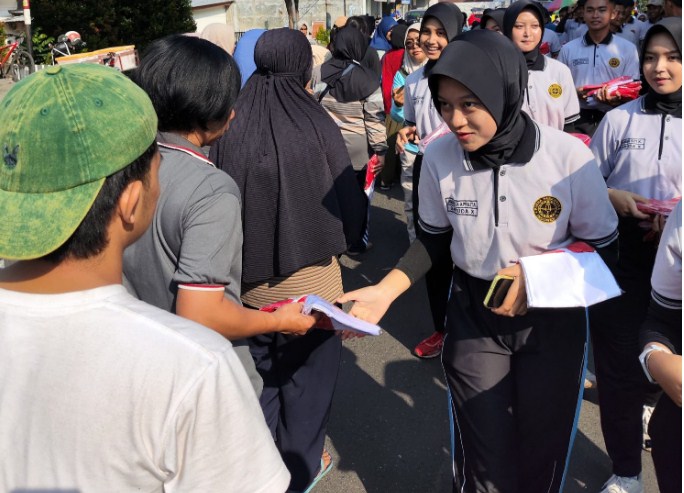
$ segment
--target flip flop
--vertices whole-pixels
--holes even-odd
[[[321,457],[320,468],[318,473],[312,482],[303,493],[310,493],[319,481],[333,468],[334,462],[331,456],[328,451],[324,450],[324,454],[330,455],[330,461],[326,467],[325,462]]]

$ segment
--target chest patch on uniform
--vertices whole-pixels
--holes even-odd
[[[621,140],[619,149],[621,150],[626,149],[641,150],[645,149],[645,138],[627,138]]]
[[[550,85],[548,89],[548,93],[554,98],[559,98],[562,94],[562,88],[559,84],[555,83]]]
[[[561,202],[556,198],[552,196],[545,196],[538,199],[533,206],[533,211],[536,218],[542,222],[547,223],[551,223],[557,220],[560,215],[562,208]]]
[[[573,66],[577,66],[587,64],[589,64],[589,59],[587,58],[581,58],[577,59],[574,59],[572,60],[572,64]]]
[[[609,59],[608,63],[610,67],[615,68],[619,67],[620,65],[620,61],[618,58],[612,57],[614,58]]]
[[[471,216],[478,216],[478,200],[458,200],[451,198],[446,198],[445,200],[447,212],[458,215]]]

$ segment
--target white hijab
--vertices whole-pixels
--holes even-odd
[[[409,49],[405,49],[402,67],[407,75],[412,73],[424,66],[428,62],[426,57],[423,62],[419,63],[413,60],[409,53]],[[404,46],[408,37],[408,33],[412,31],[416,31],[420,33],[421,23],[417,22],[418,23],[411,24],[407,30],[405,35]]]

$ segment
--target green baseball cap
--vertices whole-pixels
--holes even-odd
[[[0,225],[0,258],[16,260],[36,259],[54,251],[71,237],[90,209],[107,177],[126,167],[144,153],[156,138],[157,118],[152,103],[144,91],[115,69],[95,64],[83,63],[51,67],[27,77],[15,85],[0,102],[0,183],[0,210],[4,213]]]

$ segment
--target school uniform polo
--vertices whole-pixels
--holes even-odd
[[[543,70],[530,70],[528,84],[523,103],[522,109],[537,122],[562,130],[566,124],[576,121],[579,117],[579,101],[571,73],[568,67],[554,59],[545,56]]]
[[[610,33],[600,43],[595,44],[587,32],[585,35],[566,44],[561,50],[558,60],[569,67],[576,87],[592,84],[601,84],[621,76],[629,76],[635,79],[639,79],[640,75],[638,54],[635,45],[622,38],[615,36]],[[580,104],[581,109],[592,109],[606,112],[613,108],[609,105],[595,101],[589,102],[582,100]]]
[[[434,105],[428,83],[428,78],[424,76],[424,67],[423,67],[411,74],[406,78],[404,116],[407,125],[411,125],[415,124],[419,138],[425,137],[444,122]]]
[[[588,29],[587,25],[583,22],[579,22],[573,19],[569,19],[566,23],[564,32],[562,38],[563,44],[567,43],[582,36],[586,33]]]
[[[614,33],[617,36],[627,40],[634,44],[637,48],[639,47],[641,32],[640,28],[633,23],[632,24],[626,23],[628,24],[623,25],[620,30]]]
[[[544,29],[543,33],[541,49],[542,49],[542,53],[550,57],[555,54],[559,53],[562,47],[562,45],[558,34],[550,29]],[[543,48],[547,47],[548,51]]]
[[[642,97],[625,104],[607,113],[593,137],[591,147],[601,171],[609,188],[631,191],[645,197],[661,200],[671,199],[682,194],[682,119],[650,112],[644,108],[644,98]]]
[[[419,206],[420,224],[427,233],[439,233],[453,229],[450,251],[455,265],[469,275],[480,279],[491,280],[498,270],[516,263],[519,258],[563,247],[577,240],[583,240],[599,248],[612,242],[617,236],[617,217],[608,199],[604,182],[594,161],[593,155],[572,136],[540,124],[537,128],[537,148],[529,163],[513,163],[504,165],[495,171],[491,169],[475,169],[453,134],[446,135],[430,144],[425,152],[419,192],[421,199]]]

